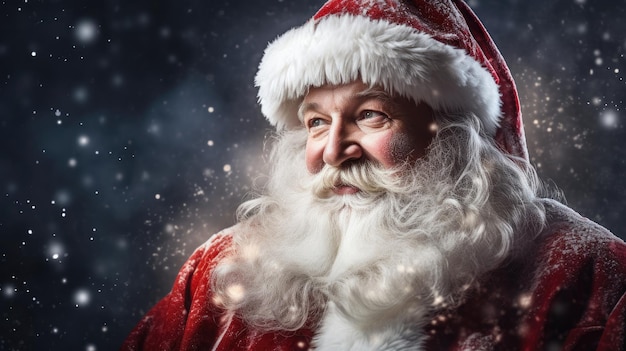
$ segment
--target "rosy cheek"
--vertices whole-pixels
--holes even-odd
[[[307,143],[305,154],[305,161],[306,167],[309,173],[314,174],[318,173],[321,170],[323,161],[322,158],[322,151],[315,148],[315,145],[311,145]]]
[[[395,133],[389,138],[387,146],[387,158],[389,163],[394,166],[407,161],[411,157],[414,152],[416,148],[415,142],[410,136],[405,133],[399,132]]]

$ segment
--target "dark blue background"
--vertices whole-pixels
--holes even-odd
[[[294,25],[301,24],[321,6],[321,1],[285,0],[261,1],[59,1],[26,0],[0,2],[0,334],[0,350],[115,350],[135,323],[170,288],[177,270],[194,248],[216,231],[234,222],[234,210],[263,171],[260,154],[269,129],[256,104],[253,76],[267,42]],[[624,125],[626,26],[624,1],[598,0],[545,1],[541,0],[478,0],[470,1],[506,57],[520,90],[531,157],[541,176],[563,188],[570,206],[620,235],[624,235],[626,135]]]

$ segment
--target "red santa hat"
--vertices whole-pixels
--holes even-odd
[[[306,23],[283,34],[267,47],[256,77],[259,100],[263,114],[279,129],[292,128],[301,125],[296,112],[309,87],[330,84],[343,84],[358,80],[371,85],[380,85],[388,91],[428,104],[435,110],[462,115],[472,113],[479,117],[487,134],[495,139],[506,153],[528,159],[522,124],[520,106],[516,88],[508,67],[480,20],[462,0],[330,0]]]

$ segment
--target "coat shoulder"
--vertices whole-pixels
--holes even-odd
[[[232,234],[236,227],[232,227],[215,234],[193,252],[182,266],[177,275],[171,291],[149,310],[130,333],[120,350],[172,350],[193,348],[214,341],[218,333],[221,311],[211,303],[210,280],[210,273],[220,261],[229,254],[232,243]]]
[[[626,265],[626,245],[624,241],[600,225],[582,216],[570,208],[555,201],[545,199],[544,204],[546,212],[546,228],[540,237],[542,249],[540,253],[551,263],[564,260],[564,264],[573,259],[597,261],[598,260],[612,261],[617,264]]]

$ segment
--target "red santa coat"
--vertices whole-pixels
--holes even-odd
[[[458,308],[438,312],[425,330],[429,337],[423,350],[583,350],[626,351],[626,244],[602,227],[553,201],[545,201],[549,225],[529,251],[485,276],[478,287],[469,294],[465,303]],[[237,229],[230,228],[216,235],[196,250],[180,270],[171,292],[147,313],[124,342],[121,350],[217,350],[221,351],[266,350],[309,350],[315,331],[305,329],[294,332],[263,333],[248,326],[237,317],[226,313],[213,303],[210,279],[212,270],[225,255],[232,243],[232,232]]]

